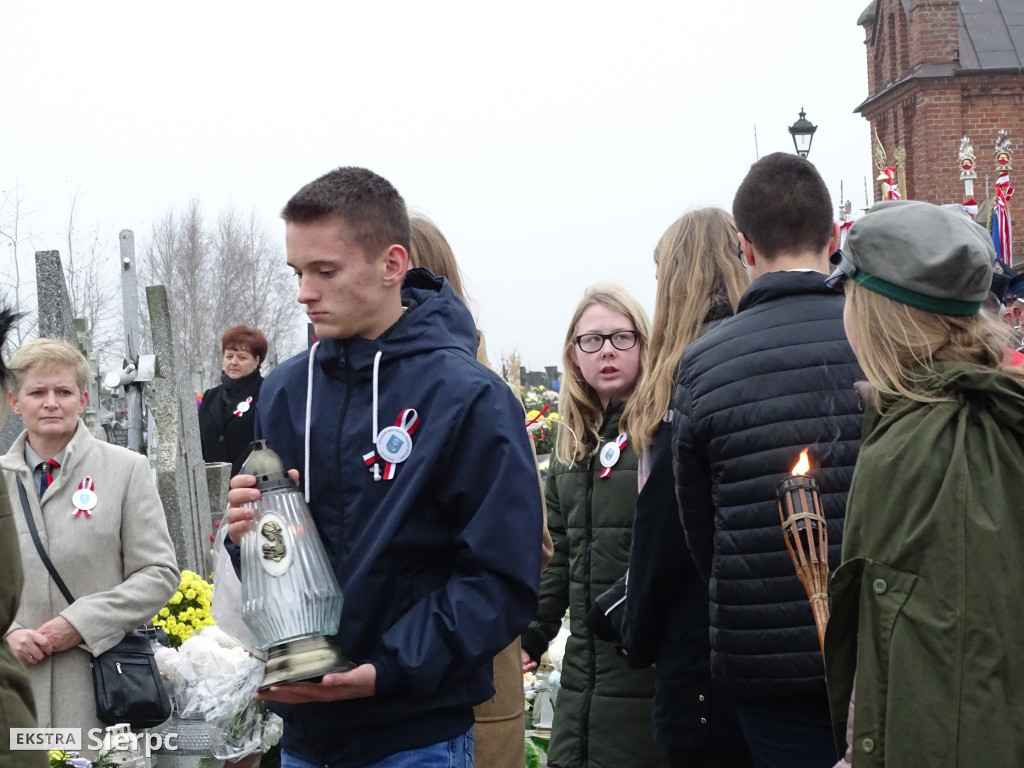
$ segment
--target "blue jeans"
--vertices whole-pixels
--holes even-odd
[[[374,763],[366,764],[363,768],[473,768],[474,734],[471,727],[467,732],[448,741],[438,743],[428,746],[392,754]],[[281,768],[322,768],[324,767],[304,761],[286,752],[282,752],[281,761]]]

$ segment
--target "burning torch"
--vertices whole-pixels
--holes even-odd
[[[803,585],[810,601],[822,651],[824,647],[825,630],[829,617],[829,608],[827,591],[828,571],[828,547],[826,521],[821,508],[817,485],[814,479],[805,475],[810,467],[807,448],[801,452],[799,460],[792,470],[792,476],[783,480],[778,486],[777,493],[778,506],[786,545],[800,581]]]

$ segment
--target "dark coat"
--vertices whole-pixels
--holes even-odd
[[[953,399],[929,404],[902,399],[881,414],[869,407],[864,420],[864,441],[850,491],[842,563],[831,583],[832,610],[826,644],[829,689],[838,744],[846,742],[847,705],[856,674],[852,753],[856,768],[919,766],[942,768],[1024,765],[1024,656],[1021,652],[1024,629],[1024,518],[1021,514],[1024,484],[1024,386],[1017,380],[967,364],[941,363],[922,373],[929,392]]]
[[[32,694],[22,661],[14,656],[7,642],[0,640],[0,734],[5,737],[0,739],[0,768],[40,768],[46,764],[45,753],[37,751],[10,751],[9,728],[31,728],[36,726]],[[7,633],[17,613],[22,585],[22,574],[18,538],[4,477],[0,473],[0,638]]]
[[[757,278],[743,295],[737,313],[685,349],[680,365],[675,400],[674,443],[677,492],[687,543],[699,571],[709,584],[713,676],[720,691],[739,701],[816,697],[825,702],[824,669],[810,604],[785,547],[776,500],[777,484],[789,475],[801,451],[808,447],[813,476],[819,485],[823,510],[828,522],[830,566],[838,565],[846,498],[859,444],[861,412],[852,384],[862,376],[842,325],[844,298],[824,285],[824,276],[816,272],[773,272]]]
[[[639,495],[634,520],[627,593],[622,618],[622,633],[630,666],[639,669],[655,664],[654,729],[656,742],[686,750],[747,751],[732,703],[713,691],[710,668],[708,590],[687,551],[684,533],[679,518],[672,468],[672,424],[663,421],[649,450],[650,474]]]
[[[238,473],[242,464],[249,454],[249,446],[253,439],[256,408],[263,380],[258,368],[240,379],[232,379],[222,373],[220,386],[209,389],[204,393],[198,412],[203,457],[205,462],[226,462],[232,464],[232,476]],[[247,410],[243,411],[238,407],[252,397]]]
[[[586,768],[656,767],[668,765],[667,752],[653,741],[651,717],[654,682],[653,669],[632,670],[613,644],[594,635],[583,620],[596,598],[619,580],[628,568],[633,512],[637,495],[637,454],[631,445],[624,450],[608,477],[599,478],[603,468],[596,450],[585,464],[569,466],[553,461],[546,482],[548,522],[556,550],[542,577],[537,617],[523,636],[523,648],[537,661],[558,632],[565,612],[569,608],[571,636],[566,641],[547,764],[561,768]],[[600,447],[618,438],[622,403],[611,403],[599,433]]]
[[[476,361],[477,334],[471,315],[448,284],[421,269],[409,271],[401,294],[407,312],[379,339],[328,339],[277,367],[264,381],[255,433],[280,455],[285,467],[299,469],[303,488],[309,490],[311,513],[345,598],[337,641],[351,660],[375,665],[375,696],[358,700],[276,707],[285,717],[284,749],[311,763],[335,766],[361,765],[393,753],[444,741],[467,731],[473,725],[473,706],[493,696],[492,659],[520,633],[536,611],[541,552],[542,508],[534,456],[524,426],[522,405],[504,381]],[[375,481],[364,456],[373,457],[373,423],[376,400],[379,429],[393,425],[404,409],[415,409],[419,419],[408,458],[395,466],[394,479]],[[313,417],[310,424],[308,473],[305,453],[306,405],[311,353]]]

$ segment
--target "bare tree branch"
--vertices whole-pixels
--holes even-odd
[[[275,350],[289,355],[294,351],[288,337],[297,325],[298,305],[294,299],[294,282],[285,262],[281,247],[272,241],[252,210],[244,219],[234,208],[223,209],[212,227],[205,226],[199,201],[194,199],[184,214],[176,217],[171,210],[154,226],[151,240],[144,251],[144,266],[139,273],[148,284],[165,284],[178,329],[178,342],[184,359],[188,360],[198,389],[214,385],[221,369],[221,335],[231,326],[242,323],[261,329]]]
[[[21,268],[21,256],[25,246],[31,249],[32,237],[24,233],[23,220],[31,214],[32,210],[25,210],[26,197],[20,184],[16,183],[13,192],[4,191],[0,203],[0,242],[11,254],[10,260],[3,260],[11,265],[10,271],[3,271],[3,284],[9,297],[8,303],[23,316],[14,326],[11,341],[15,346],[19,346],[33,334],[37,326],[37,307],[29,305],[30,296],[34,294],[34,290],[29,291],[28,286],[34,286],[34,280],[24,280]]]

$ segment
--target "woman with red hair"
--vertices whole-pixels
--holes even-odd
[[[253,439],[255,408],[263,379],[260,373],[260,364],[265,360],[268,346],[265,336],[258,329],[238,324],[229,329],[222,338],[223,361],[222,384],[204,392],[199,409],[200,434],[204,461],[209,462],[227,462],[232,464],[232,476],[238,473],[249,452],[249,445]]]

